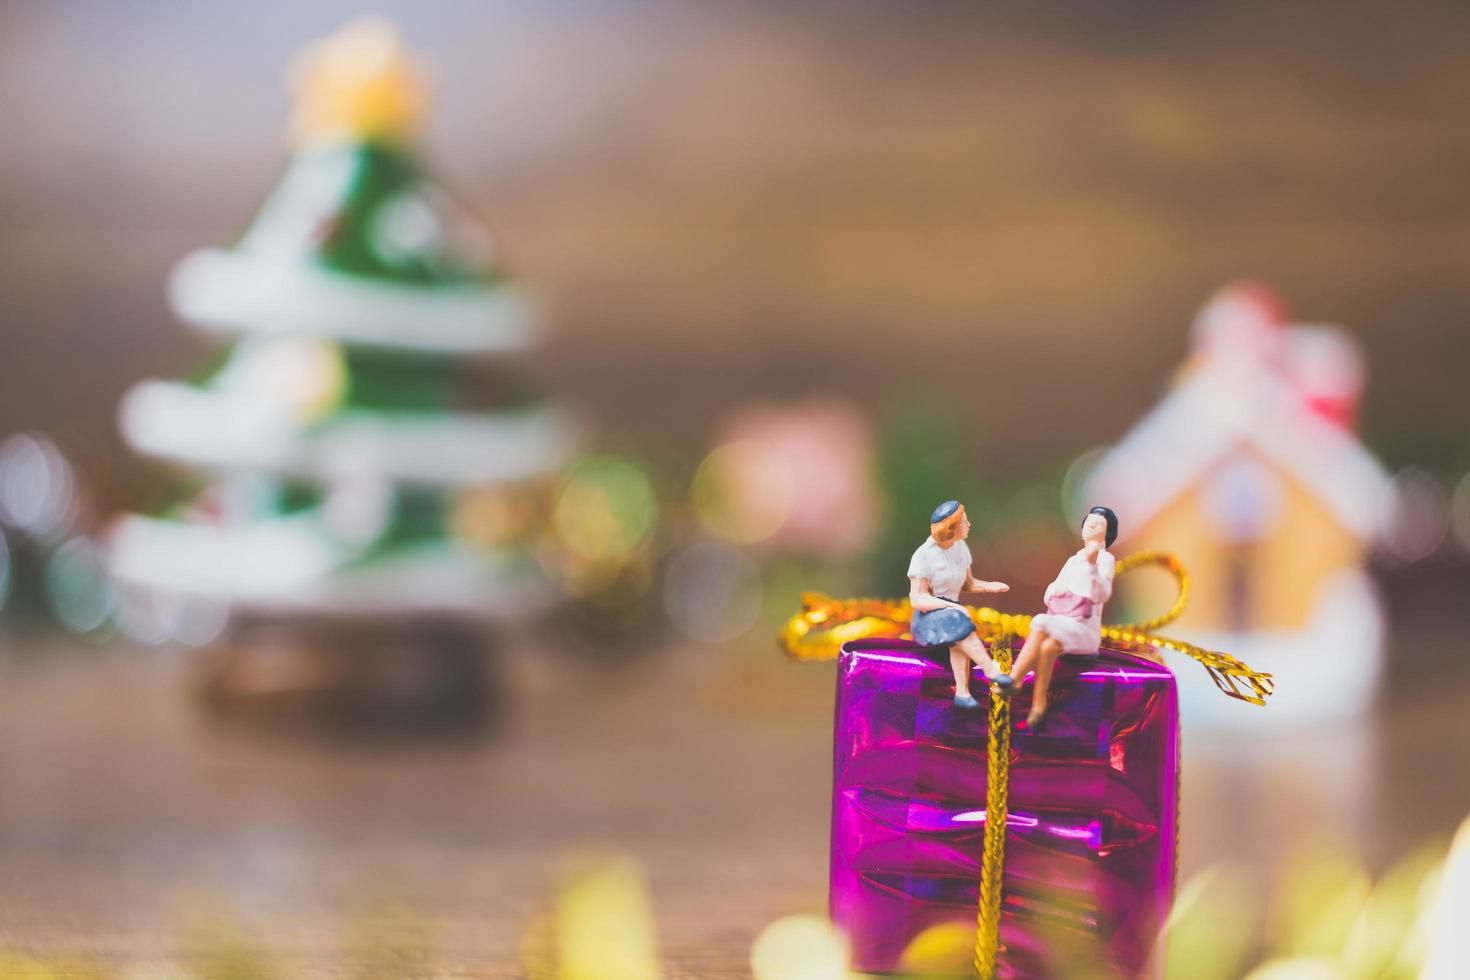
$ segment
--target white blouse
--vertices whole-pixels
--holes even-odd
[[[972,557],[965,541],[956,541],[947,548],[942,548],[931,536],[913,554],[907,575],[910,579],[921,578],[928,580],[933,594],[939,597],[957,601],[971,569]]]
[[[1069,558],[1055,579],[1046,589],[1044,598],[1049,600],[1056,593],[1067,592],[1087,599],[1094,603],[1094,618],[1100,618],[1102,604],[1110,598],[1116,560],[1111,553],[1104,551],[1098,555],[1096,566],[1089,562],[1080,550]]]

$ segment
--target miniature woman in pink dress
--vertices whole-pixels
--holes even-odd
[[[1024,726],[1033,730],[1039,725],[1047,711],[1050,680],[1056,660],[1062,654],[1096,655],[1101,643],[1101,621],[1103,606],[1111,595],[1116,558],[1105,549],[1116,540],[1119,520],[1110,508],[1092,507],[1081,525],[1082,549],[1070,557],[1043,594],[1047,612],[1033,617],[1029,634],[1011,672],[1017,684],[1034,666],[1035,678],[1031,708]]]

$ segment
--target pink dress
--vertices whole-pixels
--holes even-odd
[[[1079,654],[1095,654],[1100,647],[1102,609],[1111,594],[1115,563],[1115,557],[1106,551],[1099,553],[1095,567],[1080,550],[1068,559],[1056,578],[1047,588],[1044,595],[1048,612],[1033,617],[1031,624],[1033,630],[1040,628],[1061,644],[1064,653]]]

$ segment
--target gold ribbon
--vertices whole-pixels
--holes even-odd
[[[1146,654],[1151,647],[1181,652],[1200,664],[1225,695],[1261,706],[1274,689],[1273,675],[1254,670],[1234,656],[1154,634],[1155,630],[1175,620],[1186,607],[1191,589],[1191,578],[1176,556],[1163,552],[1145,552],[1118,560],[1115,575],[1156,564],[1174,576],[1179,591],[1173,604],[1163,615],[1138,623],[1102,627],[1103,642],[1116,649]],[[987,800],[974,965],[976,975],[987,980],[994,977],[999,943],[999,927],[1010,757],[1010,700],[991,694],[987,755]],[[801,612],[791,618],[780,631],[780,640],[788,655],[799,660],[835,660],[843,643],[862,638],[907,638],[912,610],[908,599],[861,598],[842,600],[815,593],[805,594]],[[1001,671],[1010,671],[1012,637],[1029,635],[1031,616],[1008,614],[985,606],[968,609],[979,633]]]

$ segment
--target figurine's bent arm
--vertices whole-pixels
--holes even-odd
[[[918,612],[927,612],[948,607],[954,604],[935,596],[932,592],[929,579],[920,577],[909,578],[911,583],[910,599],[912,608]]]
[[[1106,603],[1111,595],[1114,571],[1114,566],[1112,562],[1104,563],[1100,561],[1090,566],[1093,572],[1091,589],[1088,598],[1095,603]]]

